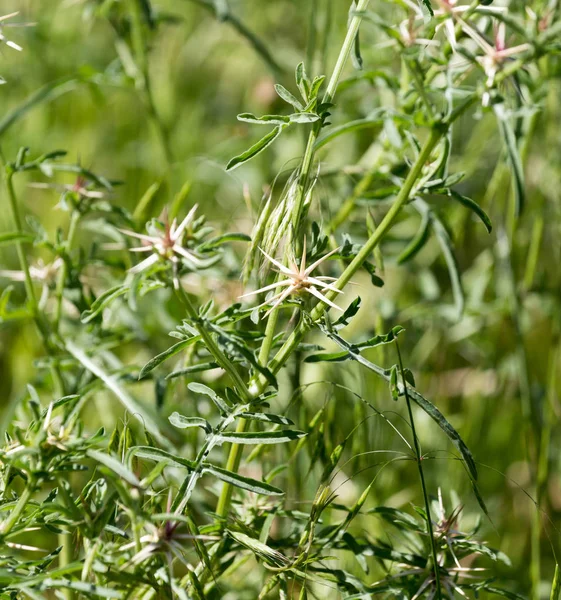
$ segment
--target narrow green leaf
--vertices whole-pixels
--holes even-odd
[[[205,385],[197,382],[191,382],[187,386],[191,391],[208,396],[217,407],[221,413],[226,415],[230,413],[230,408],[227,404],[224,399],[217,395],[212,389]]]
[[[561,571],[558,564],[556,564],[555,569],[554,578],[550,598],[550,600],[559,600],[561,592]]]
[[[149,361],[141,370],[138,377],[139,380],[143,378],[154,369],[167,359],[177,354],[194,342],[192,339],[186,339],[175,344]]]
[[[174,371],[166,376],[165,380],[173,379],[182,376],[197,372],[200,372],[214,369],[219,367],[219,364],[215,362],[206,362],[204,363],[200,363]]]
[[[124,594],[120,591],[102,586],[89,582],[76,581],[67,579],[60,579],[46,578],[36,587],[40,590],[55,589],[67,589],[76,591],[87,595],[91,595],[105,598],[118,599],[124,598]]]
[[[320,116],[314,113],[301,112],[290,115],[289,119],[291,123],[296,123],[301,124],[317,122],[320,118]]]
[[[240,415],[245,419],[254,420],[272,423],[282,425],[293,425],[293,421],[286,417],[279,415],[267,413],[251,413],[247,412]]]
[[[299,439],[307,435],[305,432],[290,430],[277,430],[279,431],[255,432],[223,432],[217,436],[219,443],[230,442],[238,444],[254,445],[259,444],[273,444],[284,443]]]
[[[119,460],[108,454],[106,454],[96,450],[88,450],[87,455],[91,458],[110,469],[122,479],[135,487],[141,488],[141,484],[137,477],[123,464]]]
[[[7,245],[13,243],[22,242],[32,243],[36,238],[31,234],[23,232],[7,232],[0,234],[0,246]]]
[[[196,465],[191,461],[161,449],[150,446],[135,446],[130,449],[130,455],[158,462],[163,461],[167,461],[171,464],[189,469],[190,470],[194,469]]]
[[[254,157],[268,147],[281,133],[286,125],[281,125],[274,129],[243,153],[231,159],[226,167],[226,171],[233,170],[249,160]]]
[[[177,412],[174,412],[170,415],[169,420],[172,425],[177,428],[183,429],[197,427],[204,429],[207,433],[213,430],[210,425],[205,419],[198,417],[189,417],[181,415]]]
[[[397,260],[398,264],[402,264],[412,259],[424,246],[427,242],[430,236],[430,229],[431,221],[427,213],[423,214],[421,224],[417,233],[412,240],[399,256]]]
[[[304,107],[296,97],[283,86],[279,84],[275,84],[274,88],[278,95],[286,102],[292,105],[295,109],[299,111],[303,111]]]
[[[67,92],[76,88],[81,82],[74,78],[65,78],[47,84],[34,93],[26,100],[15,109],[7,114],[0,122],[0,136],[4,134],[8,128],[24,116],[31,110],[40,104],[48,102]]]
[[[259,117],[254,115],[251,113],[243,113],[238,115],[237,114],[237,119],[243,122],[246,122],[254,124],[267,125],[282,125],[286,124],[290,122],[290,118],[286,116],[278,115],[264,115]]]
[[[203,471],[212,475],[225,482],[250,492],[263,495],[284,495],[283,491],[267,483],[247,477],[241,475],[211,464],[209,463],[203,463]]]
[[[221,235],[214,237],[207,241],[205,243],[198,247],[198,250],[202,252],[206,252],[214,249],[226,243],[231,242],[237,241],[244,242],[251,242],[251,238],[249,235],[241,233],[226,233]]]
[[[495,116],[497,116],[500,132],[503,139],[511,167],[512,176],[515,190],[516,210],[517,217],[522,213],[525,202],[525,181],[523,165],[520,156],[516,136],[504,107],[502,104],[498,104],[494,106]]]
[[[377,127],[381,129],[387,116],[381,111],[374,113],[371,117],[348,122],[342,125],[330,128],[328,132],[321,136],[316,142],[314,146],[315,150],[318,150],[341,135],[354,132],[363,129]]]
[[[486,212],[472,199],[468,197],[462,195],[455,191],[450,188],[449,193],[450,197],[459,202],[475,213],[483,223],[489,233],[493,232],[492,231],[492,224],[490,219]]]

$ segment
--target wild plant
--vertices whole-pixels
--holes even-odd
[[[485,519],[493,517],[478,481],[478,461],[449,417],[419,389],[402,356],[408,333],[374,309],[372,290],[388,282],[398,265],[411,264],[434,237],[449,279],[438,313],[447,327],[460,322],[466,311],[466,295],[448,216],[474,217],[489,235],[495,225],[507,272],[518,224],[527,203],[524,168],[527,134],[545,98],[544,86],[554,77],[560,30],[558,2],[511,3],[397,0],[380,6],[361,0],[349,6],[347,27],[329,76],[316,74],[316,52],[297,65],[291,82],[272,50],[222,2],[196,2],[243,36],[280,80],[274,87],[283,108],[278,114],[239,113],[238,121],[268,131],[224,166],[230,172],[273,152],[283,138],[305,136],[303,155],[267,188],[251,232],[225,231],[205,216],[205,198],[193,203],[185,187],[168,197],[162,212],[155,207],[156,184],[130,212],[117,201],[122,182],[67,160],[65,151],[21,148],[14,156],[2,154],[5,190],[14,228],[0,235],[1,245],[15,245],[20,268],[1,272],[11,282],[0,298],[0,320],[9,326],[30,320],[42,345],[31,382],[6,412],[0,476],[2,499],[0,597],[213,598],[331,597],[336,598],[524,598],[497,564],[509,565],[507,556],[478,539],[480,525],[460,526],[465,510],[457,499],[448,510],[443,499],[455,493],[429,473],[442,455],[425,449],[418,422],[453,445],[445,458],[462,466],[463,480]],[[149,57],[158,30],[173,19],[146,1],[114,2],[84,2],[85,13],[112,26],[117,62],[102,76],[136,92],[157,139],[167,174],[176,162],[170,127],[157,110]],[[491,116],[503,145],[493,185],[505,188],[504,204],[489,211],[464,193],[464,173],[456,169],[455,147],[462,144],[457,131]],[[544,482],[539,470],[549,453],[545,410],[522,383],[520,398],[526,419],[532,492],[540,505]],[[380,481],[391,468],[417,474],[419,503],[387,507],[378,502]],[[52,234],[34,217],[25,218],[21,196],[32,191],[50,198],[58,193],[57,207],[67,214],[66,226]],[[70,88],[68,80],[45,87],[0,122],[0,135],[43,102]],[[350,165],[336,145],[366,130],[376,131],[374,152]],[[543,523],[535,521],[532,597],[540,598],[539,547]],[[392,69],[375,70],[379,40],[395,54]],[[340,96],[362,97],[358,117],[338,106]],[[346,375],[355,369],[371,382],[366,391],[352,388]],[[390,436],[387,447],[368,433],[374,420]],[[346,436],[335,440],[328,428],[339,418]],[[355,495],[346,502],[339,497],[348,483],[355,486]],[[211,279],[227,290],[219,296],[208,291]],[[519,365],[521,379],[528,375],[523,345]],[[518,319],[517,290],[513,287],[511,316]],[[161,335],[167,332],[174,342],[161,351]],[[412,235],[395,237],[396,227]]]

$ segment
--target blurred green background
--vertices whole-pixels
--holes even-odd
[[[303,58],[313,74],[329,72],[345,33],[347,5],[331,0],[232,1],[229,8],[239,21],[221,20],[202,3],[183,0],[154,2],[159,11],[169,17],[150,41],[149,63],[155,104],[169,140],[171,165],[167,164],[159,135],[131,81],[120,71],[114,33],[106,20],[93,15],[95,3],[49,0],[3,1],[2,13],[21,11],[15,21],[35,23],[25,28],[3,28],[4,35],[24,47],[22,53],[3,46],[0,73],[8,82],[0,88],[2,115],[7,115],[41,87],[63,77],[75,78],[66,92],[32,110],[1,136],[3,155],[12,160],[20,146],[30,146],[33,155],[65,148],[69,159],[121,183],[112,201],[132,211],[151,184],[161,183],[152,208],[154,215],[183,188],[187,207],[196,202],[218,230],[250,232],[263,190],[280,174],[281,182],[302,152],[304,140],[298,133],[285,136],[271,149],[234,173],[225,173],[225,163],[256,140],[260,131],[235,119],[238,112],[275,113],[284,109],[272,86],[276,80],[293,89],[293,68]],[[463,436],[480,464],[481,489],[493,521],[481,525],[489,543],[510,555],[514,568],[503,573],[520,593],[529,590],[530,526],[538,511],[526,492],[533,493],[524,449],[528,430],[522,407],[525,395],[542,408],[544,437],[551,434],[551,446],[543,470],[543,575],[545,593],[554,565],[551,543],[558,550],[561,505],[559,340],[561,275],[561,88],[555,66],[544,90],[525,159],[528,196],[526,211],[517,224],[511,251],[505,247],[510,179],[503,169],[504,157],[494,118],[478,109],[465,117],[455,130],[452,171],[466,171],[462,192],[478,201],[491,216],[495,228],[491,236],[461,207],[445,211],[466,293],[466,311],[461,321],[454,318],[450,282],[444,261],[434,240],[408,266],[398,267],[395,258],[419,225],[415,217],[402,219],[383,246],[385,265],[383,289],[372,288],[365,277],[349,292],[361,294],[364,308],[352,326],[357,336],[399,324],[407,329],[403,350],[405,363],[415,374],[419,389],[435,402]],[[344,137],[321,153],[323,175],[318,190],[321,217],[328,218],[348,194],[360,170],[376,153],[381,131],[371,129]],[[31,323],[17,322],[0,325],[0,394],[5,407],[22,394],[27,381],[34,379],[34,361],[42,352]],[[366,413],[349,394],[320,385],[304,393],[304,419],[331,397],[324,439],[333,448]],[[333,379],[364,395],[380,409],[394,410],[388,390],[354,365],[346,368],[303,366],[302,380]],[[392,106],[392,96],[380,78],[341,90],[334,123],[363,117],[378,106]],[[427,466],[431,491],[458,492],[468,516],[478,513],[467,476],[449,454],[431,452]],[[400,506],[421,499],[413,465],[396,464],[384,470],[373,492],[372,503]],[[37,216],[52,234],[66,223],[66,213],[55,209],[57,193],[26,186],[36,178],[18,179],[18,191],[26,213]],[[362,40],[365,69],[398,73],[400,60],[380,31],[365,23]],[[123,352],[123,359],[140,364],[170,344],[166,334],[176,324],[165,315],[153,314],[145,325],[146,343]],[[395,438],[382,423],[370,418],[353,443],[355,453],[396,446]],[[441,434],[423,414],[418,419],[425,450],[450,450]],[[205,281],[223,307],[233,301],[242,287],[233,272],[229,285]],[[369,480],[369,473],[353,474],[371,462],[361,458],[348,467],[355,487],[347,493],[356,496]],[[275,64],[260,55],[240,30],[239,22],[261,39]],[[15,250],[1,248],[0,269],[18,269]],[[1,196],[0,231],[13,230],[5,196]],[[343,228],[365,236],[362,209]],[[373,10],[391,19],[396,7],[374,3]],[[308,500],[313,496],[313,479],[297,493]],[[152,388],[142,388],[146,402],[154,402]],[[380,361],[392,365],[396,356],[376,355]],[[87,230],[80,241],[88,244]]]

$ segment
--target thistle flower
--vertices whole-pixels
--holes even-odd
[[[478,59],[488,77],[487,84],[489,87],[493,85],[495,76],[503,62],[509,58],[526,51],[531,47],[529,43],[522,44],[509,48],[506,45],[506,26],[503,21],[495,29],[494,46],[491,45],[478,34],[472,36],[474,40],[483,50],[485,54]],[[470,34],[466,29],[466,33]]]
[[[36,264],[30,266],[29,271],[31,278],[48,286],[49,284],[54,283],[57,274],[63,263],[62,258],[57,258],[52,263],[46,264],[39,258]],[[15,270],[0,270],[0,277],[6,278],[15,281],[21,282],[25,281],[25,274],[23,271]]]
[[[185,249],[182,245],[182,241],[183,235],[186,229],[193,221],[198,205],[194,205],[182,222],[178,226],[175,218],[170,225],[166,215],[164,221],[164,230],[152,235],[139,234],[133,231],[123,229],[119,229],[120,232],[128,236],[136,238],[142,241],[142,246],[133,248],[129,248],[131,252],[151,252],[153,254],[129,270],[129,272],[135,274],[147,269],[158,262],[161,259],[169,261],[176,267],[182,258],[196,266],[203,268],[206,264],[193,253]]]
[[[79,175],[73,184],[62,184],[42,183],[34,182],[29,184],[30,187],[41,189],[55,189],[63,193],[72,193],[76,194],[80,197],[95,199],[102,199],[107,195],[106,192],[99,190],[94,190],[89,187],[90,183],[86,177]]]
[[[260,248],[264,256],[276,267],[275,271],[287,276],[288,278],[240,296],[242,298],[280,288],[286,288],[275,294],[256,308],[272,304],[265,317],[273,310],[283,303],[289,296],[307,292],[331,307],[341,311],[343,310],[320,292],[331,291],[337,293],[343,292],[328,281],[336,281],[335,278],[323,276],[312,277],[312,272],[340,248],[336,248],[310,265],[306,267],[306,240],[304,239],[302,256],[299,268],[296,264],[296,260],[292,260],[289,267],[283,265]]]
[[[18,51],[22,51],[24,49],[14,42],[7,39],[2,32],[2,28],[6,26],[5,21],[19,14],[19,12],[14,12],[0,17],[0,43],[5,43],[5,45],[9,47]],[[10,26],[15,26],[18,24],[10,24]],[[25,26],[28,24],[19,24]]]

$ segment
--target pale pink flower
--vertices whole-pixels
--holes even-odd
[[[182,244],[182,238],[187,227],[192,223],[198,206],[196,204],[178,226],[175,218],[170,225],[166,217],[164,231],[153,235],[140,234],[130,230],[118,229],[125,235],[136,238],[142,241],[142,245],[134,248],[130,248],[130,252],[152,252],[150,256],[128,271],[134,274],[147,269],[161,260],[166,260],[176,265],[183,259],[192,264],[198,267],[204,267],[205,263],[193,253],[185,249]]]
[[[241,296],[241,298],[280,288],[285,288],[268,299],[257,308],[270,304],[272,305],[265,315],[266,316],[290,296],[306,292],[312,295],[322,302],[333,308],[341,311],[343,310],[320,292],[331,291],[339,294],[343,292],[330,283],[337,280],[335,278],[323,276],[312,276],[312,272],[339,249],[335,249],[314,262],[310,266],[306,266],[306,241],[304,238],[303,251],[299,267],[293,259],[288,268],[261,249],[260,250],[269,261],[278,268],[274,270],[288,277],[282,280]]]

